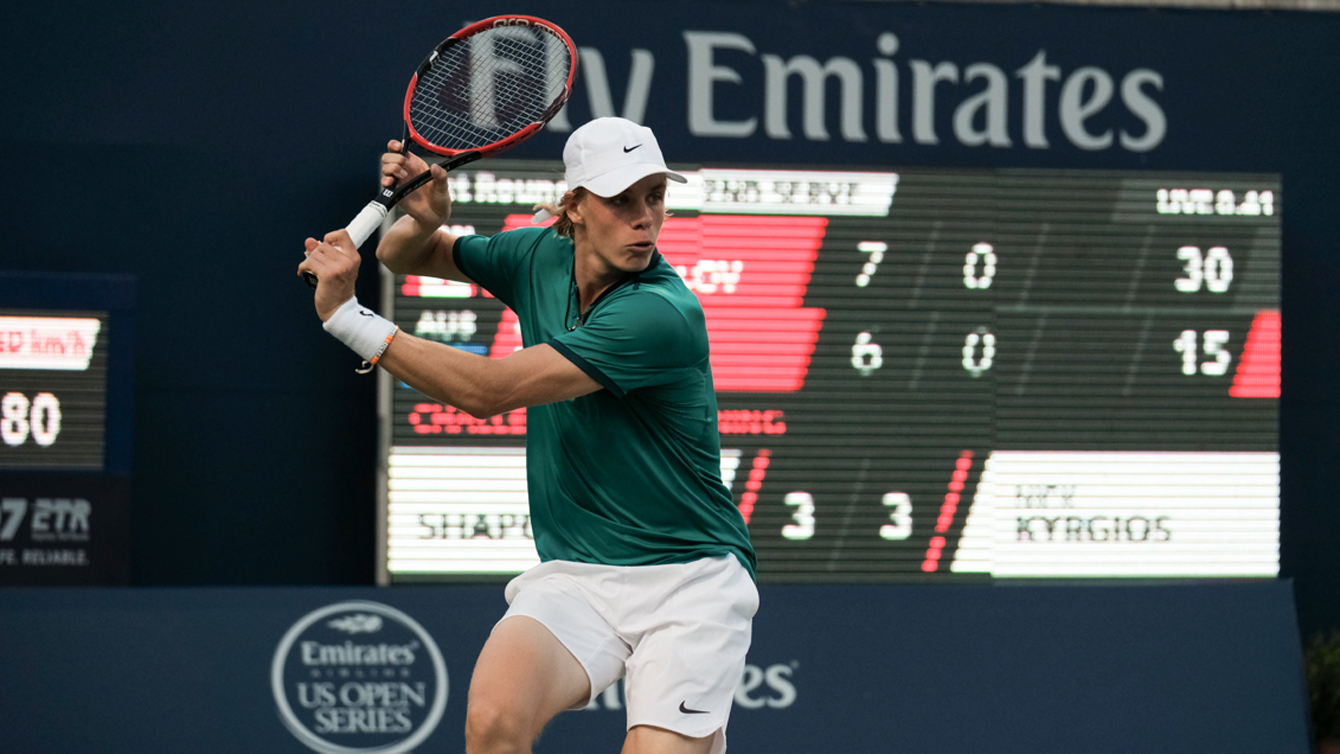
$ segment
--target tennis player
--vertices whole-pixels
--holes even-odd
[[[507,584],[508,609],[480,653],[469,692],[466,738],[469,753],[526,752],[547,722],[564,709],[577,709],[625,675],[628,729],[624,754],[719,754],[725,750],[725,732],[735,690],[741,678],[758,596],[753,580],[755,558],[745,525],[720,477],[717,413],[704,317],[699,301],[655,248],[666,214],[667,181],[686,181],[667,167],[652,130],[620,118],[600,118],[574,131],[564,149],[567,189],[559,204],[538,213],[558,217],[552,228],[525,228],[491,236],[454,236],[443,228],[452,210],[445,173],[434,166],[433,181],[400,204],[406,213],[381,240],[376,256],[394,272],[477,283],[517,312],[525,348],[496,360],[404,334],[352,298],[360,258],[343,230],[306,243],[308,257],[299,268],[317,273],[316,308],[325,328],[365,358],[422,392],[481,418],[527,406],[527,471],[532,527],[541,563]],[[419,158],[399,154],[393,141],[382,162],[385,185],[426,169]]]

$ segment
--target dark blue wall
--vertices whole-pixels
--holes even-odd
[[[4,118],[0,120],[0,155],[11,176],[0,188],[8,226],[0,269],[131,273],[138,277],[135,415],[133,579],[140,584],[369,583],[373,572],[374,379],[353,374],[354,357],[318,329],[307,291],[293,275],[304,237],[342,226],[365,201],[379,150],[398,131],[398,103],[407,73],[426,49],[463,22],[499,12],[493,4],[309,3],[269,0],[208,5],[160,2],[31,4],[10,12],[0,32]],[[1335,505],[1338,412],[1331,379],[1340,363],[1334,331],[1340,236],[1337,139],[1340,15],[905,3],[802,3],[572,2],[559,6],[506,8],[548,16],[605,57],[616,108],[620,106],[633,47],[656,53],[656,79],[646,114],[672,161],[756,160],[776,163],[1052,167],[1280,172],[1284,177],[1284,396],[1281,403],[1283,571],[1295,579],[1302,630],[1340,625],[1340,592],[1328,575],[1340,571],[1340,506]],[[701,138],[687,128],[685,30],[730,32],[750,38],[759,54],[849,56],[869,67],[881,31],[897,33],[905,99],[911,60],[993,63],[1011,76],[1011,148],[965,147],[950,136],[952,107],[968,90],[942,89],[936,122],[941,145],[912,144],[906,101],[901,110],[903,145],[794,140]],[[1117,79],[1139,67],[1159,71],[1165,88],[1152,94],[1168,118],[1167,136],[1151,151],[1083,150],[1066,141],[1056,121],[1056,82],[1049,91],[1048,149],[1029,149],[1019,135],[1020,81],[1012,75],[1040,50],[1067,75],[1083,65],[1100,66]],[[722,58],[743,71],[744,83],[719,96],[720,117],[762,116],[758,58],[740,53]],[[565,134],[545,132],[513,153],[519,157],[556,157]],[[1114,105],[1091,121],[1094,127],[1141,132],[1141,121]],[[581,84],[569,112],[574,124],[592,115]],[[373,276],[365,274],[359,298],[376,301]]]
[[[993,752],[999,754],[1182,754],[1186,752],[1301,754],[1309,750],[1299,651],[1287,582],[1158,587],[916,586],[763,587],[759,596],[769,619],[757,621],[748,659],[754,670],[737,693],[728,731],[731,752]],[[0,646],[24,648],[0,653],[0,726],[8,751],[112,754],[179,751],[207,754],[240,752],[300,754],[308,750],[283,726],[269,679],[274,657],[292,658],[280,640],[307,616],[334,603],[360,599],[394,607],[422,625],[444,657],[447,679],[445,715],[418,751],[461,751],[467,683],[478,651],[505,606],[496,586],[411,588],[193,589],[17,589],[0,592]],[[626,716],[613,693],[586,711],[564,713],[549,726],[535,748],[538,752],[615,751],[624,735]],[[388,617],[383,629],[337,637],[361,645],[404,642]],[[355,751],[374,751],[374,736],[330,734],[325,738]],[[283,673],[282,694],[311,678],[300,665]],[[425,651],[419,649],[411,677],[432,682]],[[364,677],[356,666],[354,676],[336,676],[339,685]]]

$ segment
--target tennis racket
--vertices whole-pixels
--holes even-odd
[[[558,26],[533,16],[513,15],[488,18],[463,28],[439,44],[417,69],[409,84],[403,107],[404,125],[403,149],[408,151],[410,140],[426,151],[447,158],[440,164],[448,171],[515,146],[540,130],[563,106],[571,92],[578,56],[571,38]],[[399,201],[431,180],[431,170],[392,187],[381,187],[375,198],[346,227],[355,245],[360,248]],[[303,272],[304,279],[314,288],[318,280],[312,272]]]

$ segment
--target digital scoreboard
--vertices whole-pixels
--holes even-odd
[[[0,271],[0,585],[54,586],[126,584],[129,580],[129,532],[134,310],[135,284],[130,276]]]
[[[659,250],[699,297],[706,315],[720,415],[722,477],[749,526],[763,581],[979,580],[994,577],[1270,577],[1278,574],[1278,468],[1280,181],[1272,175],[1034,170],[825,171],[705,167],[682,171],[691,182],[671,185]],[[513,574],[537,562],[526,506],[524,409],[480,420],[385,378],[382,578],[394,582]],[[407,332],[496,359],[521,346],[516,315],[476,286],[428,278],[390,277],[389,315]],[[530,224],[532,205],[563,192],[561,164],[493,161],[452,174],[453,232],[490,234]]]
[[[0,377],[3,381],[0,397],[0,469],[55,469],[102,470],[104,462],[107,373],[108,312],[67,313],[42,311],[0,311]]]

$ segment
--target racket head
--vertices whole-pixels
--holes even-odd
[[[561,109],[571,92],[579,56],[570,37],[555,24],[529,15],[494,16],[466,27],[444,40],[420,67],[409,84],[404,103],[404,119],[410,139],[429,152],[452,157],[476,151],[480,157],[500,152],[533,135]]]

